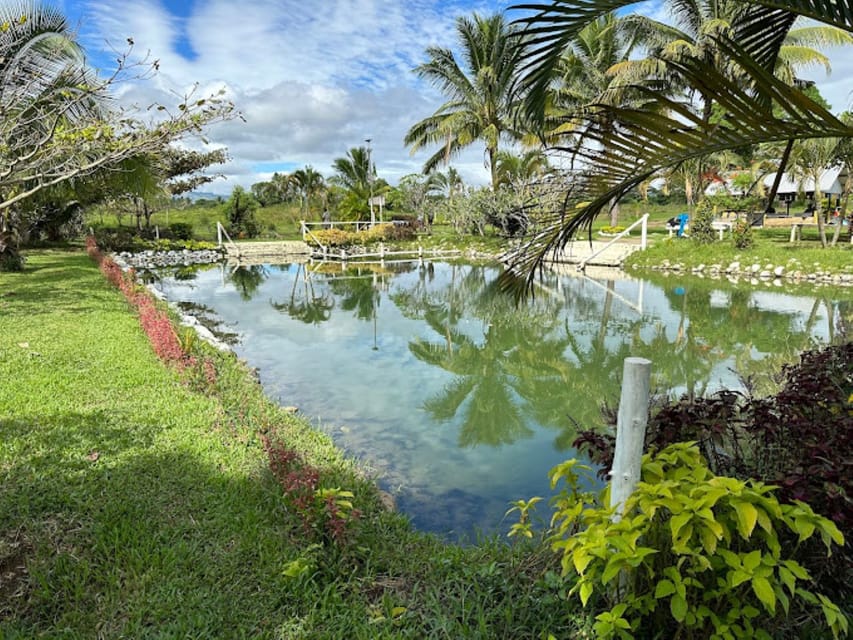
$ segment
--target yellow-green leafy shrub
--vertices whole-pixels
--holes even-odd
[[[318,241],[321,245],[329,247],[341,247],[350,246],[355,243],[355,237],[357,233],[335,228],[314,231],[306,237],[309,244],[317,244]]]
[[[783,556],[779,535],[788,529],[803,542],[818,533],[829,553],[833,543],[843,546],[843,536],[833,522],[814,513],[806,503],[780,504],[771,485],[711,474],[695,443],[677,443],[652,456],[644,456],[641,483],[626,503],[623,517],[614,519],[615,512],[578,490],[580,473],[590,470],[572,459],[551,471],[552,487],[563,481],[567,487],[555,500],[553,548],[562,554],[563,575],[577,575],[572,591],[586,607],[592,600],[601,612],[595,619],[598,638],[670,637],[723,639],[754,638],[771,640],[771,633],[784,626],[792,608],[815,625],[823,624],[836,637],[847,634],[847,621],[840,609],[826,597],[812,591],[808,572],[794,560]]]

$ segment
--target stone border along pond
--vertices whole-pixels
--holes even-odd
[[[668,260],[663,260],[661,264],[649,267],[633,267],[634,271],[643,271],[647,270],[679,274],[689,274],[700,277],[720,278],[725,277],[732,283],[736,283],[742,280],[746,280],[752,284],[763,282],[781,285],[783,280],[797,284],[801,283],[821,285],[853,286],[853,274],[846,273],[842,274],[821,271],[811,272],[805,272],[800,269],[790,270],[783,266],[775,266],[771,264],[762,265],[757,263],[743,265],[738,261],[731,262],[726,268],[720,264],[707,265],[703,264],[690,268],[681,263],[672,263]]]
[[[112,257],[115,263],[124,271],[132,269],[151,269],[163,267],[218,263],[224,259],[224,253],[219,249],[192,251],[188,250],[159,252],[149,250],[135,254],[128,252],[113,253]],[[187,313],[174,302],[167,300],[163,294],[152,284],[146,284],[146,289],[158,300],[165,302],[174,313],[178,316],[181,326],[192,328],[200,338],[220,351],[233,352],[232,346],[219,338],[195,316]]]
[[[181,250],[160,251],[148,250],[139,253],[123,252],[113,254],[113,258],[122,268],[129,267],[137,269],[152,269],[164,267],[174,267],[216,263],[222,260],[225,256],[224,249],[213,249],[192,251],[187,249]]]

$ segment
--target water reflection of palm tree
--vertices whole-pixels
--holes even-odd
[[[531,404],[535,409],[534,415],[544,425],[559,428],[554,446],[560,450],[569,449],[577,435],[577,428],[588,429],[603,426],[602,407],[607,404],[614,404],[618,398],[619,380],[624,359],[633,354],[627,336],[631,332],[612,323],[615,282],[607,281],[604,302],[599,305],[585,304],[583,315],[575,308],[576,318],[598,318],[597,326],[592,325],[589,339],[584,341],[583,322],[578,322],[565,330],[565,346],[561,360],[541,360],[549,363],[550,387],[559,389],[559,393],[537,398]],[[642,324],[642,318],[638,315],[630,324],[629,330]],[[536,396],[536,386],[524,390],[525,395]],[[528,384],[536,382],[526,375],[522,377]]]
[[[466,334],[437,322],[438,315],[428,313],[424,320],[440,335],[449,335],[450,349],[447,343],[435,343],[419,338],[410,342],[409,349],[418,360],[443,369],[457,377],[441,393],[427,400],[423,406],[436,421],[445,421],[455,417],[462,409],[462,422],[459,435],[459,446],[510,444],[520,438],[529,437],[533,432],[527,424],[513,396],[512,388],[515,381],[505,369],[503,356],[509,350],[517,348],[512,331],[503,325],[493,323],[486,328],[483,344],[479,344]]]
[[[374,282],[375,278],[371,273],[363,276],[334,278],[328,280],[329,289],[336,295],[340,297],[339,304],[340,309],[354,312],[355,317],[361,320],[372,320],[380,301],[379,283]]]
[[[451,287],[443,305],[437,299],[424,306],[423,319],[432,330],[443,338],[443,342],[433,342],[420,338],[409,343],[410,351],[421,361],[442,368],[456,377],[443,392],[429,399],[424,407],[437,422],[461,416],[459,439],[460,446],[509,444],[533,434],[531,424],[547,398],[558,397],[566,401],[563,390],[552,387],[555,371],[565,371],[567,364],[562,357],[568,339],[563,335],[558,303],[541,300],[521,309],[485,280],[483,269],[472,269],[465,273],[458,288]],[[459,328],[459,323],[468,314],[482,321],[485,328],[480,342]],[[567,422],[564,412],[558,422],[564,427]],[[461,290],[466,293],[458,299]]]
[[[313,280],[304,265],[300,264],[294,278],[289,301],[285,303],[278,303],[270,301],[271,306],[281,312],[287,313],[290,317],[301,321],[307,324],[319,324],[330,319],[334,304],[334,299],[326,292],[319,296],[315,291]],[[301,279],[303,286],[303,296],[297,296],[297,289]]]
[[[234,267],[226,276],[227,280],[234,284],[236,290],[244,301],[248,301],[252,299],[260,286],[268,278],[268,270],[262,265],[241,266]]]
[[[811,309],[801,328],[797,329],[789,316],[775,312],[760,311],[762,315],[772,314],[776,321],[768,324],[773,324],[774,341],[772,345],[761,345],[767,348],[766,355],[762,358],[754,358],[751,344],[746,348],[738,349],[735,357],[736,369],[740,376],[748,381],[749,387],[754,394],[762,396],[777,392],[781,380],[780,375],[783,365],[797,361],[799,354],[817,345],[813,336],[817,331],[821,306],[826,310],[826,327],[829,344],[837,341],[836,332],[838,328],[835,317],[844,304],[827,298],[815,298]],[[763,323],[767,319],[755,320]]]

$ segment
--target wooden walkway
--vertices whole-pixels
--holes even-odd
[[[559,264],[579,264],[584,263],[592,266],[621,267],[629,255],[636,251],[641,250],[641,244],[631,241],[626,241],[615,243],[605,249],[607,242],[599,241],[577,240],[568,244],[560,251],[553,251],[547,255],[547,261]],[[589,258],[601,250],[597,257]]]
[[[311,253],[311,249],[307,243],[300,241],[279,241],[275,242],[250,242],[224,243],[228,261],[246,264],[254,264],[279,260],[307,259]]]

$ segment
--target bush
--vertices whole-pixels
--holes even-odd
[[[0,251],[0,272],[18,272],[23,271],[25,260],[24,256],[20,254],[17,250],[13,250],[10,246],[5,249]]]
[[[706,198],[699,202],[694,213],[693,219],[690,225],[690,236],[693,241],[702,244],[709,244],[714,242],[716,238],[716,232],[712,225],[714,218],[713,210],[709,200]]]
[[[355,232],[334,228],[314,231],[307,238],[308,244],[315,244],[320,243],[328,247],[346,247],[356,245],[363,245],[379,242],[407,240],[415,236],[415,227],[411,225],[399,225],[391,223],[381,223],[374,226],[364,231]]]
[[[225,211],[228,217],[230,234],[239,238],[252,238],[258,235],[259,231],[254,215],[258,205],[257,201],[241,187],[237,186],[233,190],[231,196],[225,205]]]
[[[360,244],[367,244],[373,242],[398,241],[412,239],[416,234],[416,223],[412,222],[407,224],[384,223],[376,225],[366,231],[356,234],[356,242]]]
[[[847,620],[836,605],[827,598],[806,589],[811,578],[805,568],[783,553],[779,535],[788,532],[804,542],[818,532],[828,552],[833,544],[843,544],[843,536],[831,521],[817,515],[804,503],[780,504],[769,485],[712,474],[694,443],[680,443],[643,458],[641,482],[626,504],[621,518],[614,518],[614,510],[577,491],[581,471],[590,471],[572,459],[551,471],[552,487],[562,481],[568,486],[555,500],[553,548],[562,554],[563,575],[578,574],[570,593],[578,596],[585,607],[592,600],[600,611],[595,628],[597,638],[765,638],[784,625],[791,609],[808,614],[822,610],[823,622],[836,637],[847,632]],[[609,500],[606,490],[601,501]]]
[[[746,249],[751,248],[754,244],[754,240],[752,232],[752,227],[747,220],[738,220],[734,225],[732,231],[734,246],[739,249]]]
[[[853,342],[802,353],[800,363],[783,367],[783,386],[777,395],[761,398],[727,391],[691,401],[686,398],[663,407],[650,418],[646,434],[646,448],[661,449],[674,443],[689,440],[697,441],[715,473],[753,479],[778,485],[782,499],[805,501],[818,513],[832,520],[846,533],[853,527],[853,461],[850,456],[853,445]],[[828,563],[811,547],[790,539],[785,542],[796,546],[799,559],[832,596],[840,599],[849,597],[853,562],[853,549],[847,544],[836,562]],[[614,437],[587,430],[581,433],[574,446],[587,451],[592,460],[609,469],[612,465]]]
[[[329,247],[343,247],[350,246],[355,243],[355,233],[335,228],[329,229],[322,229],[314,231],[305,238],[309,244],[320,244]]]
[[[193,237],[193,226],[189,223],[182,223],[178,222],[169,224],[169,230],[173,239],[182,240],[191,240]]]

